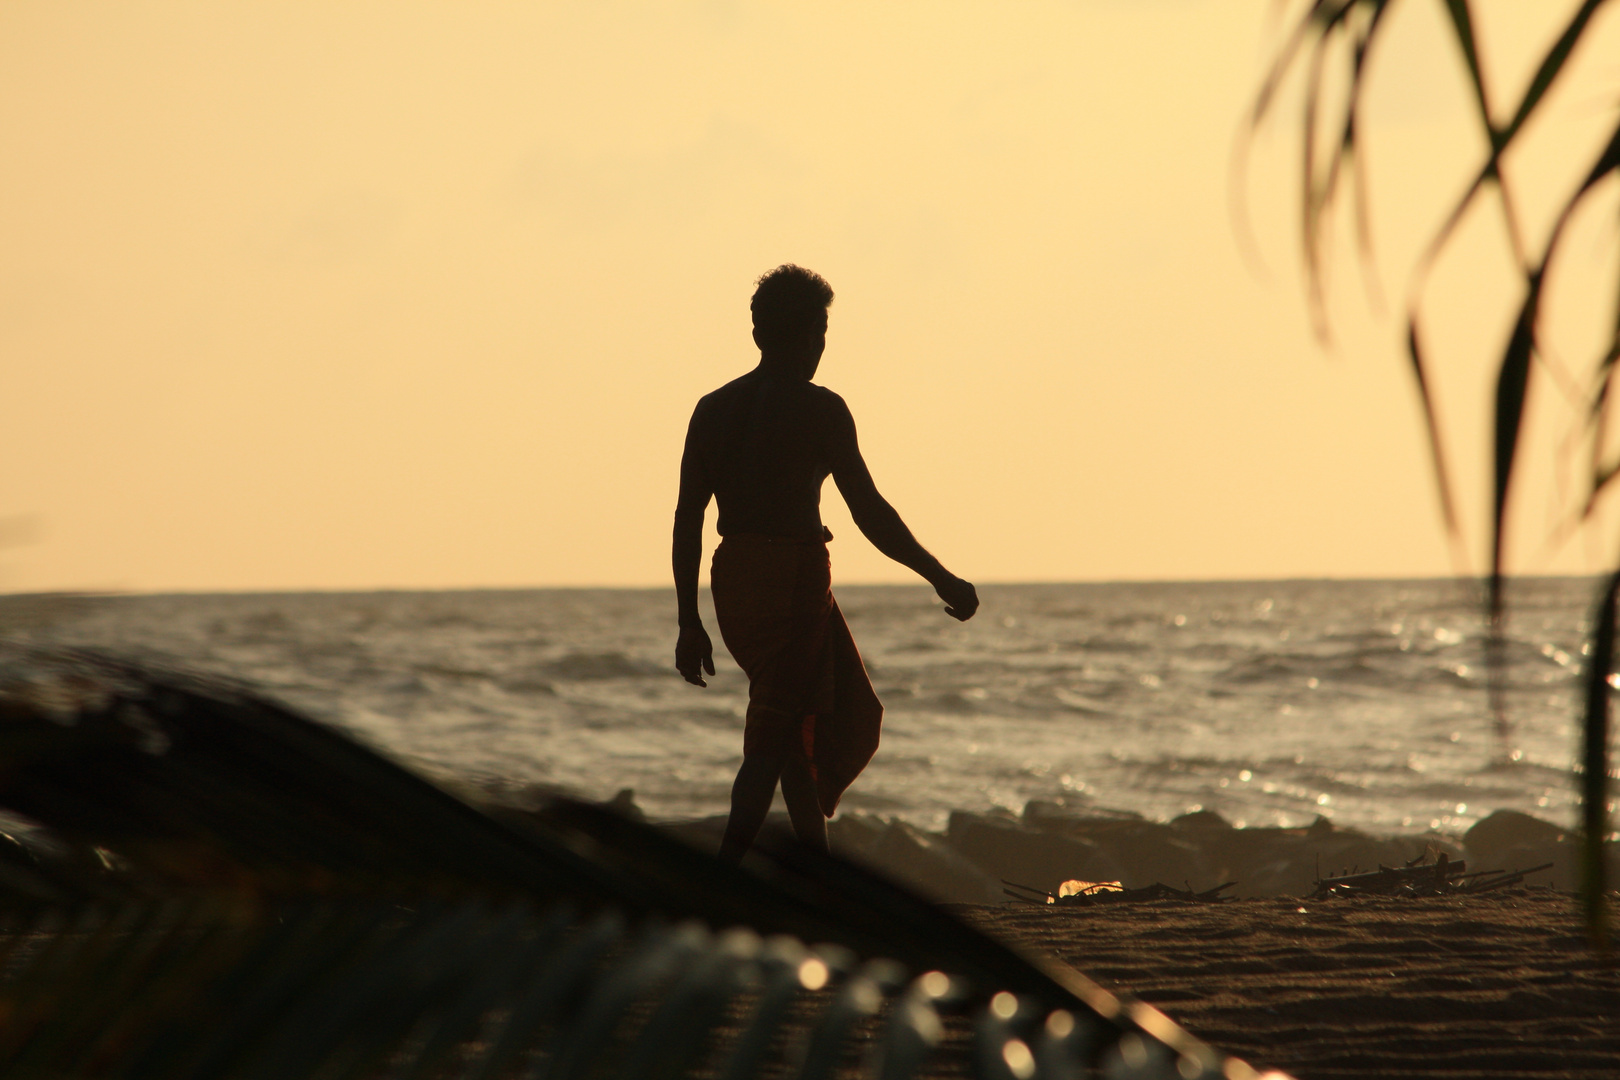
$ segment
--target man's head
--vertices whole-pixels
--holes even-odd
[[[755,341],[766,356],[801,352],[811,339],[821,339],[827,327],[827,310],[834,297],[833,290],[823,278],[813,272],[792,264],[785,264],[770,271],[759,279],[751,304]],[[818,346],[814,351],[818,360],[821,351]]]

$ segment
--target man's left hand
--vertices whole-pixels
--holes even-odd
[[[973,616],[979,605],[975,587],[969,582],[960,578],[953,577],[936,585],[936,593],[946,604],[946,613],[959,621],[966,621]]]

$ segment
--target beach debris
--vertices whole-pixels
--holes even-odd
[[[1551,868],[1551,863],[1522,870],[1495,870],[1468,872],[1466,860],[1451,860],[1443,851],[1432,864],[1422,857],[1401,867],[1380,866],[1376,871],[1344,873],[1338,876],[1319,878],[1312,898],[1363,896],[1427,897],[1476,894],[1521,884],[1526,876]]]
[[[1229,881],[1240,883],[1228,893],[1235,898],[1308,895],[1324,868],[1398,866],[1424,853],[1463,857],[1463,847],[1439,835],[1377,837],[1321,818],[1307,826],[1236,826],[1213,811],[1199,810],[1163,823],[1112,812],[1073,795],[1067,800],[1030,800],[1020,817],[1005,809],[981,812],[952,811],[944,836],[930,834],[938,847],[950,849],[975,865],[972,890],[989,890],[988,902],[1002,899],[1000,880],[1019,882],[1056,895],[1063,880],[1118,881],[1128,889],[1160,882],[1201,891]],[[867,830],[848,828],[833,844],[882,871],[890,865],[877,857]],[[1470,852],[1476,866],[1525,866],[1544,861],[1541,857],[1480,858]],[[969,889],[961,888],[949,898],[966,901]]]
[[[1124,888],[1120,881],[1097,882],[1073,880],[1063,882],[1056,894],[1003,879],[1003,891],[1007,896],[1022,902],[1044,905],[1083,906],[1096,904],[1169,900],[1200,903],[1223,903],[1233,898],[1220,894],[1235,886],[1236,882],[1228,882],[1208,890],[1196,891],[1190,888],[1179,889],[1159,883],[1139,888]]]
[[[1120,881],[1095,882],[1076,880],[1068,880],[1061,883],[1056,898],[1064,898],[1072,896],[1092,895],[1103,892],[1124,892],[1123,885]]]

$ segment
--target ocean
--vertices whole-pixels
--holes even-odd
[[[937,830],[952,810],[1018,809],[1037,797],[1164,820],[1194,809],[1214,810],[1238,825],[1303,825],[1319,816],[1376,833],[1460,833],[1493,809],[1519,809],[1562,824],[1573,823],[1582,646],[1594,588],[1590,579],[1548,578],[1513,582],[1507,654],[1508,741],[1499,738],[1487,703],[1480,587],[1473,581],[1442,580],[986,585],[979,615],[965,625],[948,618],[926,586],[834,586],[886,709],[882,747],[839,811],[894,816]],[[707,690],[687,685],[673,672],[674,602],[672,589],[536,589],[504,591],[131,595],[59,603],[0,597],[0,634],[40,644],[88,646],[240,679],[435,778],[510,794],[538,784],[605,800],[626,787],[655,820],[723,814],[740,755],[747,682],[725,653],[706,605],[718,669]]]

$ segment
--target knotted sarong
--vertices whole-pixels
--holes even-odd
[[[830,559],[825,542],[746,535],[724,536],[712,559],[711,590],[720,631],[727,649],[750,680],[744,739],[744,755],[787,753],[799,754],[809,764],[822,813],[831,818],[843,793],[877,752],[883,708],[873,689],[850,632],[830,589]]]

